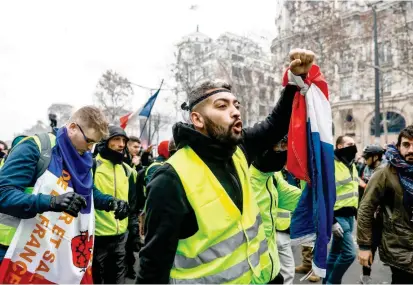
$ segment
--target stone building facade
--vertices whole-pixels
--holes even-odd
[[[176,61],[174,72],[177,85],[177,89],[176,93],[177,99],[177,103],[176,107],[179,111],[181,103],[187,99],[187,95],[193,88],[198,83],[208,79],[222,79],[230,83],[233,88],[233,92],[241,102],[241,111],[243,119],[245,125],[251,125],[256,122],[265,118],[271,110],[271,108],[276,100],[275,92],[276,84],[273,76],[272,63],[272,57],[271,53],[265,53],[259,44],[248,38],[230,33],[225,33],[221,35],[215,40],[197,30],[197,31],[184,37],[177,45]],[[177,118],[179,121],[182,117],[177,114]]]
[[[317,56],[317,62],[328,80],[333,114],[333,128],[335,136],[346,134],[354,137],[360,149],[374,142],[374,111],[375,105],[373,19],[373,9],[377,10],[377,18],[380,81],[381,135],[381,144],[390,143],[396,139],[399,131],[404,127],[413,123],[413,74],[410,67],[413,62],[413,1],[340,1],[336,0],[320,1],[289,1],[279,0],[280,9],[277,13],[275,22],[277,35],[272,42],[271,49],[276,69],[275,78],[281,78],[288,59],[286,55],[291,48],[299,47],[313,50]],[[367,7],[366,2],[372,4]]]

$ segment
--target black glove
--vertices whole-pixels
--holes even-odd
[[[79,212],[81,209],[86,207],[87,205],[85,198],[78,194],[74,192],[71,192],[56,196],[52,196],[50,203],[50,211],[57,212],[65,212],[74,217],[77,217]]]
[[[109,207],[111,211],[114,211],[115,217],[115,219],[122,220],[129,216],[129,208],[130,210],[128,203],[125,201],[114,198],[110,203]]]

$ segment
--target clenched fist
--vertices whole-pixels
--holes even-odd
[[[298,76],[299,75],[306,75],[312,66],[314,62],[315,55],[312,51],[303,49],[294,49],[289,52],[290,61],[290,69],[293,74]]]

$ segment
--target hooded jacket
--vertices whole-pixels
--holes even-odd
[[[169,282],[169,278],[179,240],[187,238],[196,233],[198,226],[195,214],[188,201],[183,187],[178,175],[171,165],[166,163],[156,171],[147,187],[149,194],[146,205],[145,238],[145,245],[140,252],[140,266],[137,280],[137,284],[159,283],[163,284]],[[177,123],[173,129],[173,136],[178,149],[187,146],[191,147],[209,168],[221,184],[241,213],[243,198],[239,179],[232,160],[236,147],[223,144],[212,138],[206,136],[195,130],[192,125]],[[239,146],[244,153],[249,164],[259,155],[274,145],[285,136],[288,131],[295,91],[297,90],[295,86],[287,86],[282,92],[281,98],[272,112],[265,120],[251,128],[243,129],[242,133],[243,139]]]
[[[97,146],[98,155],[95,159],[93,172],[94,176],[94,183],[103,193],[108,194],[118,199],[123,200],[128,202],[130,207],[129,218],[121,221],[115,220],[114,213],[97,210],[95,211],[96,223],[96,236],[111,236],[125,233],[127,229],[135,236],[138,232],[137,185],[137,172],[128,165],[123,162],[124,154],[110,149],[108,145],[109,140],[117,136],[122,136],[129,140],[124,130],[117,126],[109,126],[109,137]]]

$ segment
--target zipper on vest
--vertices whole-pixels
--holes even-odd
[[[271,236],[273,235],[275,226],[273,215],[272,216],[273,198],[270,190],[268,187],[268,183],[271,177],[270,176],[267,180],[266,185],[266,190],[267,190],[270,197],[270,214],[272,226],[271,227]],[[272,278],[274,267],[274,263],[271,254],[269,254],[270,259],[271,263],[271,273],[270,278]]]
[[[113,165],[114,175],[114,197],[117,198],[116,195],[116,170],[115,165]],[[115,218],[116,224],[116,235],[118,235],[119,231],[119,221],[116,219]]]

